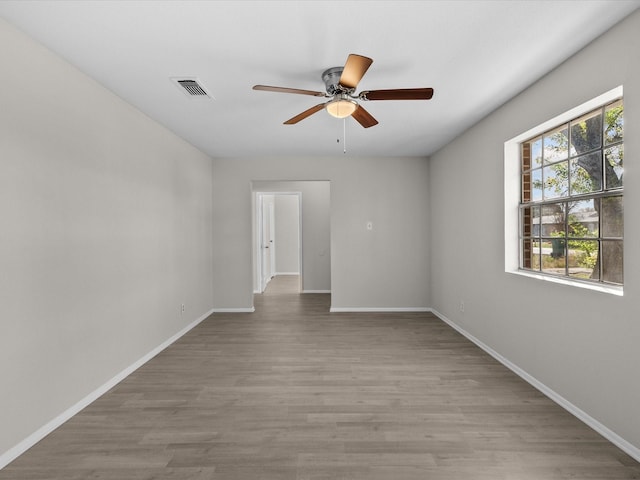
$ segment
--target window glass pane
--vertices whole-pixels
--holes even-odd
[[[602,240],[602,280],[608,282],[619,284],[623,283],[623,241],[606,241]]]
[[[621,99],[605,108],[604,137],[604,141],[605,145],[622,141],[623,139],[623,129],[624,125],[623,112],[623,103]]]
[[[539,168],[531,172],[531,201],[534,202],[542,199],[542,170],[543,169]]]
[[[589,237],[597,237],[599,233],[599,199],[590,199],[577,202],[570,202],[568,205],[569,210],[568,217],[568,236],[580,238]]]
[[[602,130],[603,132],[601,110],[599,109],[571,122],[570,133],[571,131],[571,156],[580,155],[594,150],[600,148],[602,141]]]
[[[601,237],[616,237],[623,238],[624,217],[623,212],[623,196],[616,196],[614,197],[606,197],[601,200],[601,206],[602,227]]]
[[[531,163],[532,167],[541,166],[542,162],[542,138],[540,137],[530,143],[531,153]]]
[[[621,144],[616,146],[608,148],[605,151],[606,184],[606,188],[610,189],[622,187],[623,183],[623,162],[624,152],[623,145]]]
[[[602,189],[602,167],[601,150],[590,154],[584,155],[570,160],[570,167],[571,171],[570,175],[571,191],[571,195],[577,195],[599,191]]]
[[[531,265],[531,269],[536,271],[540,271],[541,267],[541,256],[540,252],[541,244],[539,240],[533,240],[532,242]]]
[[[551,237],[552,236],[564,236],[565,228],[565,207],[564,203],[545,205],[541,207],[541,236]]]
[[[544,135],[543,138],[543,158],[545,163],[550,163],[568,158],[568,131],[567,124],[557,129]]]
[[[542,272],[559,275],[566,275],[566,242],[564,238],[548,238],[541,241],[542,267]]]
[[[568,272],[571,277],[587,280],[596,280],[599,278],[598,255],[598,241],[594,240],[568,240]]]
[[[531,221],[532,225],[532,236],[536,237],[540,237],[540,233],[541,217],[540,219],[541,212],[541,208],[536,206],[531,208],[531,213],[532,217]]]
[[[551,199],[563,196],[568,196],[569,191],[568,172],[568,162],[565,161],[548,166],[543,168],[543,185],[544,189],[543,196],[544,199]]]

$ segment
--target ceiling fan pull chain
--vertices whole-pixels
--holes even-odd
[[[347,117],[343,118],[343,154],[346,154],[346,118]]]

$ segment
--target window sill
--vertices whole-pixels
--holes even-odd
[[[574,287],[597,291],[603,293],[619,296],[623,296],[623,287],[619,286],[602,284],[597,283],[583,282],[575,280],[538,273],[522,270],[506,272],[535,279]]]

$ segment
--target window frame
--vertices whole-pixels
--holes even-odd
[[[523,245],[521,234],[522,188],[523,177],[522,173],[521,148],[522,143],[541,137],[546,133],[562,127],[596,110],[623,98],[623,87],[619,86],[526,131],[504,143],[505,245],[505,272],[557,283],[595,290],[616,295],[623,295],[623,284],[616,284],[593,280],[584,280],[569,276],[545,273],[539,270],[522,269],[520,264]],[[547,204],[556,204],[612,196],[623,195],[623,188],[607,191],[604,179],[601,191],[579,195],[554,198],[535,202],[536,206]],[[599,231],[599,236],[593,240],[601,241],[603,232]],[[567,155],[567,162],[570,162],[571,155]],[[604,147],[595,151],[605,151]],[[541,161],[541,169],[546,165]],[[535,169],[529,168],[530,173]]]

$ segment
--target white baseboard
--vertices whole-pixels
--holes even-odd
[[[212,314],[215,311],[212,309],[191,323],[138,360],[123,370],[75,404],[41,427],[19,443],[0,455],[0,469],[3,468],[65,422],[78,413],[147,362],[180,338]]]
[[[428,307],[335,307],[331,306],[330,309],[330,313],[353,312],[411,312],[430,312],[433,310]]]
[[[242,307],[244,308],[216,308],[212,309],[213,313],[251,313],[255,312],[255,307],[246,308]]]
[[[278,276],[283,276],[300,275],[300,273],[298,272],[277,272],[273,275]]]
[[[434,309],[430,309],[437,317],[457,331],[516,374],[563,408],[596,431],[612,443],[639,462],[640,462],[640,449],[629,442],[608,428],[550,388],[497,352],[449,319],[445,316]]]
[[[324,294],[331,293],[331,290],[302,290],[302,293],[305,294],[311,293],[314,294]]]

